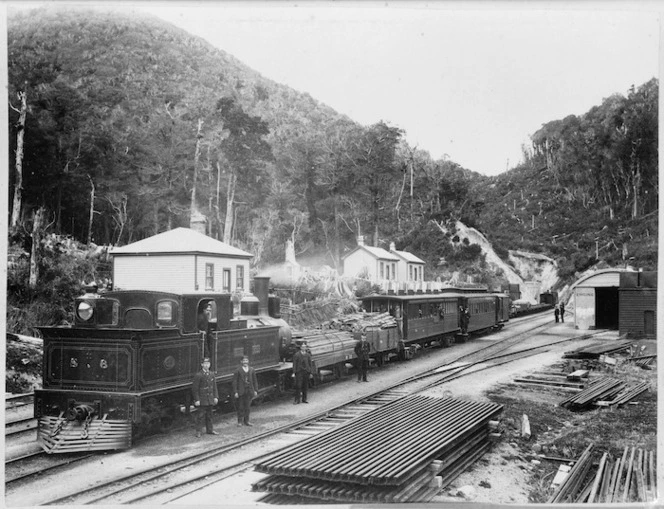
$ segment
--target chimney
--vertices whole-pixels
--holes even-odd
[[[392,252],[396,251],[395,243],[393,242],[391,242],[389,247],[389,251]]]
[[[364,246],[364,236],[360,235],[358,235],[357,240],[357,245],[360,246]]]
[[[256,276],[254,279],[254,296],[259,300],[259,304],[258,315],[263,316],[268,315],[268,303],[269,277],[260,277]]]
[[[197,211],[191,212],[190,221],[190,229],[202,234],[207,235],[206,228],[207,219],[205,215]]]

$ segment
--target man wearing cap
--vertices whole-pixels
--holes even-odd
[[[203,418],[205,421],[206,433],[218,436],[218,432],[213,430],[212,416],[213,406],[218,403],[218,392],[215,380],[214,375],[210,370],[210,359],[206,357],[201,364],[201,370],[194,377],[192,384],[192,390],[194,405],[201,410],[196,414],[195,422],[196,428],[196,437],[200,437],[202,432]]]
[[[236,371],[233,378],[233,389],[237,410],[238,426],[252,426],[250,419],[250,408],[252,400],[258,395],[258,383],[255,370],[249,366],[249,360],[247,356],[243,356],[241,365]]]
[[[293,355],[293,372],[295,379],[295,395],[294,404],[299,404],[301,399],[302,403],[307,403],[309,378],[313,368],[311,354],[308,352],[306,343],[302,343],[300,346],[300,350]]]
[[[360,341],[356,345],[354,349],[356,355],[358,360],[358,376],[357,383],[362,381],[367,382],[367,373],[369,365],[369,360],[370,346],[366,339],[366,335],[362,333]]]

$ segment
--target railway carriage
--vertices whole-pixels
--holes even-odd
[[[502,327],[509,319],[509,295],[489,293],[481,289],[472,289],[466,290],[451,288],[438,293],[421,293],[409,295],[375,294],[364,297],[362,301],[364,309],[369,312],[389,312],[395,319],[397,328],[367,331],[367,339],[372,346],[371,354],[380,366],[390,354],[396,353],[401,358],[411,358],[414,345],[425,347],[435,342],[442,346],[448,346],[455,341],[464,341],[471,335]]]
[[[285,387],[287,368],[280,360],[280,352],[290,335],[284,338],[284,326],[266,316],[259,325],[247,323],[260,321],[262,317],[251,315],[233,321],[230,295],[212,293],[180,294],[164,292],[131,290],[97,293],[90,291],[76,300],[74,326],[40,327],[44,342],[43,389],[35,391],[35,416],[38,420],[38,441],[47,452],[66,452],[125,448],[130,446],[134,436],[169,427],[182,407],[187,413],[192,402],[190,389],[193,376],[199,369],[203,356],[211,356],[221,400],[230,400],[232,375],[243,355],[249,356],[258,375],[261,393]],[[208,308],[207,330],[202,334],[198,318]]]

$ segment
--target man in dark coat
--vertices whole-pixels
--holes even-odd
[[[559,323],[559,321],[560,311],[558,306],[555,306],[554,311],[555,323]]]
[[[241,365],[234,374],[233,379],[233,389],[237,410],[238,426],[252,426],[250,420],[250,408],[252,400],[258,395],[258,383],[256,374],[254,369],[249,366],[249,359],[245,355],[242,359]]]
[[[366,335],[362,333],[360,341],[356,345],[354,349],[356,355],[358,360],[358,382],[362,381],[367,382],[367,373],[369,365],[369,360],[370,346],[366,339]]]
[[[300,404],[300,398],[302,398],[302,403],[307,403],[309,378],[313,370],[313,364],[311,355],[308,351],[305,343],[301,344],[300,349],[293,357],[293,373],[295,377],[295,395],[294,404]]]
[[[561,303],[560,306],[560,314],[561,322],[565,323],[564,322],[565,307],[564,303]]]
[[[201,364],[202,369],[194,377],[192,384],[192,393],[195,407],[199,407],[200,411],[196,413],[195,421],[196,431],[196,437],[200,437],[203,425],[203,420],[205,421],[206,433],[218,436],[218,432],[213,430],[212,417],[213,408],[218,402],[218,392],[214,375],[210,370],[210,359],[206,357]]]

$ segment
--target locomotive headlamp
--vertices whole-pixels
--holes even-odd
[[[93,314],[93,307],[87,302],[82,302],[78,303],[77,315],[81,320],[85,321],[89,321]]]

